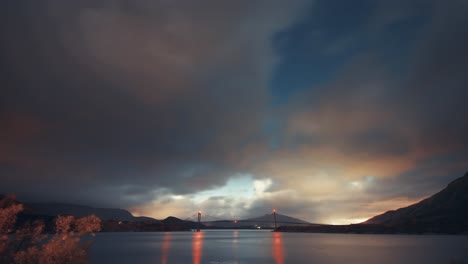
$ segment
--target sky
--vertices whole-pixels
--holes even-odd
[[[0,194],[16,193],[21,201],[63,202],[103,207],[126,208],[136,215],[145,215],[160,219],[171,215],[184,219],[201,210],[205,217],[235,219],[263,215],[275,209],[280,213],[317,223],[344,224],[361,222],[377,214],[411,204],[432,195],[468,171],[468,73],[468,2],[464,0],[355,0],[257,0],[253,1],[95,0],[71,1],[47,0],[7,0],[0,3]]]

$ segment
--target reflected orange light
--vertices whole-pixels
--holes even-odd
[[[192,250],[193,264],[200,264],[201,262],[202,253],[203,245],[203,232],[195,232],[193,233],[192,246]]]
[[[233,231],[233,241],[232,250],[234,261],[234,263],[238,263],[238,244],[238,236],[239,232],[236,230],[237,231]]]
[[[284,258],[282,242],[282,238],[281,233],[277,232],[273,232],[273,236],[272,251],[274,259],[276,264],[284,264]]]
[[[168,260],[169,251],[170,247],[171,233],[165,233],[162,245],[162,249],[161,262],[162,264],[166,264],[168,263],[167,259]]]

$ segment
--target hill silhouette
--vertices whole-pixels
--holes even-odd
[[[328,233],[399,233],[420,234],[424,233],[459,234],[468,234],[468,171],[464,176],[453,181],[444,189],[428,198],[410,206],[390,211],[374,217],[360,224],[346,225],[319,225],[299,227],[287,226],[281,226],[276,230],[286,232],[305,232]]]
[[[23,204],[24,210],[19,213],[17,217],[16,226],[20,226],[37,221],[44,223],[44,232],[49,233],[54,232],[55,224],[55,219],[60,215],[71,215],[78,218],[94,214],[102,220],[102,232],[115,232],[168,231],[186,231],[195,229],[198,225],[196,222],[182,220],[171,216],[163,220],[158,220],[148,217],[135,217],[128,211],[123,209],[109,208],[96,208],[88,206],[62,203],[22,203],[16,200],[15,196],[8,196],[8,203]],[[0,201],[7,197],[0,194]]]
[[[272,213],[266,215],[251,218],[234,221],[235,220],[222,220],[202,222],[208,227],[213,228],[246,228],[250,229],[255,228],[274,228],[275,226],[274,221],[274,217]],[[310,225],[311,223],[303,220],[285,215],[279,214],[277,212],[276,216],[277,222],[277,226],[286,225],[292,226],[299,225]]]
[[[42,215],[54,216],[61,215],[72,215],[76,217],[81,217],[93,214],[103,220],[132,221],[130,222],[153,221],[157,221],[156,219],[148,217],[136,217],[132,215],[129,211],[123,209],[113,208],[96,208],[88,206],[82,205],[71,204],[61,203],[26,203],[25,205],[29,207],[32,211]]]
[[[468,171],[464,176],[455,180],[449,184],[446,188],[430,197],[410,206],[391,211],[375,216],[364,222],[364,224],[377,224],[389,226],[410,227],[429,232],[449,232],[468,231]]]

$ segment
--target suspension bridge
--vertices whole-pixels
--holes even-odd
[[[240,220],[238,219],[231,219],[229,220],[225,218],[223,219],[208,214],[204,214],[200,211],[193,215],[183,220],[197,222],[197,227],[195,231],[199,231],[203,228],[259,228],[257,229],[266,228],[272,228],[276,229],[279,225],[308,225],[312,224],[301,220],[285,216],[280,215],[281,219],[277,219],[279,215],[276,210],[273,210],[271,214],[263,215],[265,216],[249,219]]]

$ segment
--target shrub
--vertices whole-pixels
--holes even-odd
[[[101,220],[94,215],[76,219],[74,216],[58,216],[56,219],[55,234],[43,235],[44,224],[41,222],[28,223],[21,227],[15,230],[15,226],[17,215],[23,210],[23,206],[17,203],[13,195],[0,199],[0,263],[37,264],[87,263],[87,250],[91,245],[91,241],[84,242],[82,238],[87,235],[92,235],[101,230]]]

